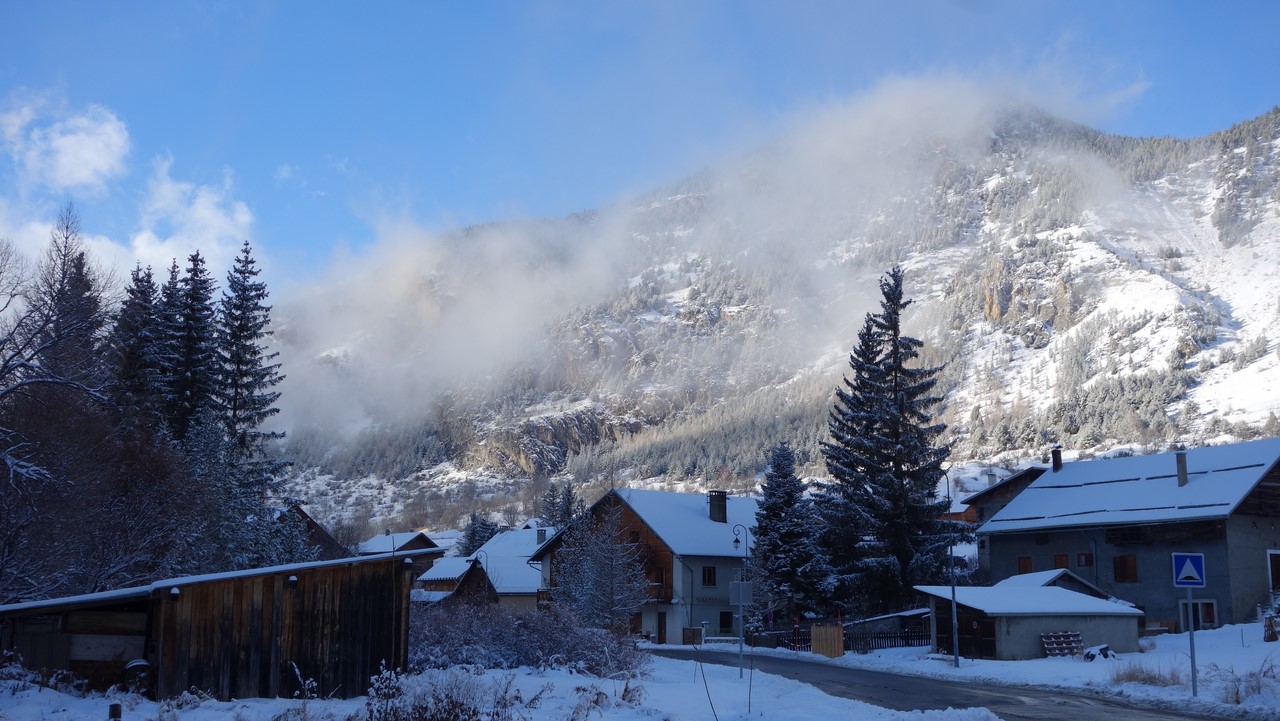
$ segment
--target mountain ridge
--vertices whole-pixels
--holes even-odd
[[[926,363],[946,365],[942,381],[954,460],[991,463],[1003,457],[1038,455],[1051,442],[1082,450],[1121,444],[1201,443],[1214,436],[1274,433],[1274,408],[1280,404],[1280,361],[1270,340],[1280,334],[1280,285],[1280,108],[1202,139],[1123,138],[1026,110],[972,112],[972,126],[901,135],[874,125],[888,110],[871,104],[824,117],[770,148],[625,204],[557,220],[475,227],[443,238],[412,233],[362,280],[323,299],[315,315],[339,315],[378,281],[386,290],[377,320],[348,333],[320,332],[289,307],[280,334],[290,367],[310,388],[355,387],[351,398],[312,391],[306,411],[294,412],[288,451],[299,469],[288,490],[335,517],[354,503],[357,517],[397,517],[416,524],[456,521],[452,508],[480,504],[514,514],[532,511],[548,480],[567,474],[583,485],[641,481],[685,487],[753,487],[767,446],[790,439],[807,471],[817,473],[826,410],[863,311],[872,308],[875,278],[893,264],[903,264],[915,305],[908,329],[926,341]],[[330,428],[296,418],[325,419],[326,400],[351,418]]]

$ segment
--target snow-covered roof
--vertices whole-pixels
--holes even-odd
[[[1039,587],[1049,586],[1065,576],[1078,585],[1091,590],[1099,598],[1110,596],[1093,583],[1067,569],[1055,569],[1042,571],[1019,574],[1002,580],[992,585],[997,587],[1008,588]]]
[[[412,531],[408,532],[386,533],[377,535],[360,544],[358,552],[362,554],[390,553],[403,550],[405,546],[420,537],[433,546],[437,545],[434,541],[420,531]]]
[[[541,571],[528,565],[529,556],[539,547],[538,538],[539,530],[543,530],[548,538],[554,534],[554,528],[524,528],[497,533],[470,557],[478,559],[498,594],[535,594],[541,583]]]
[[[923,607],[892,613],[884,614],[858,620],[846,622],[846,625],[853,625],[895,618],[910,618],[928,615],[931,610],[927,607]]]
[[[636,489],[617,489],[616,493],[662,540],[675,554],[683,556],[711,556],[742,557],[745,549],[734,549],[734,526],[739,523],[747,529],[754,527],[758,504],[755,498],[739,496],[727,496],[727,520],[724,524],[710,519],[707,495]]]
[[[1066,568],[1019,574],[1002,580],[992,585],[1003,587],[1042,587],[1047,586],[1064,574],[1068,572]]]
[[[1100,616],[1110,615],[1143,616],[1143,612],[1130,606],[1057,587],[992,586],[988,587],[955,587],[956,602],[960,605],[976,609],[992,616],[1026,616],[1059,615]],[[917,591],[950,601],[953,588],[949,586],[915,586]]]
[[[444,557],[435,561],[433,565],[418,577],[418,581],[456,580],[461,578],[472,565],[472,559],[459,557]]]
[[[412,589],[410,592],[410,601],[420,603],[436,603],[445,599],[452,595],[452,591],[430,591],[422,589]]]
[[[1065,463],[1059,471],[1043,473],[978,530],[983,534],[1069,527],[1197,520],[1223,518],[1232,512],[1280,458],[1280,439],[1270,439],[1187,450],[1188,483],[1179,487],[1174,453]]]
[[[398,556],[391,554],[376,554],[332,560],[291,564],[174,578],[157,581],[152,584],[95,593],[25,602],[0,606],[0,614],[38,609],[89,604],[96,605],[113,601],[147,597],[152,591],[207,582],[254,576],[280,574],[326,567],[371,562],[399,558],[411,560],[413,556],[430,551],[412,551]]]

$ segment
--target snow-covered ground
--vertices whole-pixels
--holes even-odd
[[[490,705],[495,697],[509,700],[506,712],[493,718],[532,721],[593,718],[620,721],[663,719],[685,721],[780,718],[797,721],[854,718],[872,721],[990,721],[999,717],[982,708],[916,712],[894,711],[827,695],[803,683],[758,672],[739,680],[736,667],[655,658],[640,682],[602,680],[561,670],[472,671],[458,670],[405,677],[406,697],[435,688]],[[886,650],[865,655],[850,655],[828,663],[952,679],[1055,687],[1126,698],[1146,704],[1233,719],[1280,719],[1280,686],[1274,665],[1280,643],[1263,643],[1260,623],[1231,626],[1196,634],[1199,700],[1191,697],[1187,635],[1181,634],[1153,638],[1149,651],[1090,662],[1072,658],[1006,662],[962,659],[959,670],[948,659],[919,648]],[[0,721],[102,721],[111,703],[123,703],[125,719],[178,721],[360,721],[371,718],[364,698],[342,700],[252,699],[225,703],[191,697],[160,704],[124,694],[77,696],[14,681],[0,681]],[[1142,676],[1176,682],[1164,686],[1124,679]],[[758,653],[803,656],[824,663],[827,659],[793,652],[754,650]],[[751,707],[748,711],[744,684],[750,684]]]

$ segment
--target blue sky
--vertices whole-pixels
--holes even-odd
[[[389,217],[439,230],[504,218],[562,215],[661,185],[776,136],[809,111],[853,99],[892,77],[953,73],[1014,85],[1052,109],[1106,130],[1128,134],[1194,136],[1227,127],[1280,104],[1280,54],[1274,50],[1280,3],[1133,2],[958,0],[923,2],[437,2],[7,2],[0,5],[0,235],[29,250],[39,249],[59,205],[73,199],[99,255],[130,266],[135,258],[159,267],[197,247],[224,269],[243,238],[251,239],[274,280],[302,282],[374,243]]]

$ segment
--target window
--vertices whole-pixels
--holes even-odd
[[[1081,552],[1076,554],[1076,563],[1077,567],[1092,567],[1094,562],[1092,553]]]
[[[1067,569],[1069,566],[1069,558],[1068,554],[1055,554],[1053,557],[1053,569]]]
[[[713,587],[717,585],[716,570],[717,570],[715,566],[702,566],[702,585],[705,587]]]
[[[1019,556],[1017,560],[1018,575],[1032,572],[1032,560],[1030,556]]]
[[[1195,599],[1192,603],[1193,618],[1196,630],[1217,628],[1216,612],[1216,601]],[[1180,630],[1185,632],[1187,625],[1187,600],[1179,600]]]
[[[1115,582],[1120,583],[1137,583],[1138,579],[1137,560],[1134,554],[1116,556],[1113,561]]]

